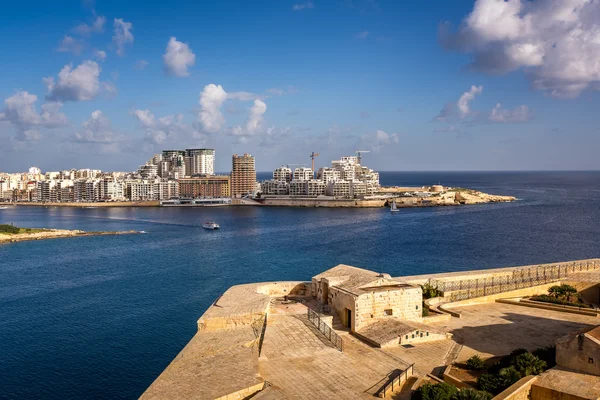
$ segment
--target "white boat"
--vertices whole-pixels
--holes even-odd
[[[391,208],[390,206],[390,211],[393,212],[397,212],[400,210],[397,207],[395,200],[392,203]]]
[[[204,229],[215,230],[220,228],[220,227],[217,223],[213,222],[204,222],[202,225],[202,226]]]

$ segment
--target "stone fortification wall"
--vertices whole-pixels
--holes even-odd
[[[571,279],[576,279],[577,273],[600,270],[600,258],[584,260],[506,268],[487,270],[469,271],[461,273],[437,274],[401,278],[397,279],[412,283],[428,283],[443,292],[443,297],[451,301],[457,301],[486,296],[555,283]]]
[[[332,207],[336,208],[345,207],[383,207],[385,203],[385,200],[365,200],[343,199],[329,199],[307,198],[266,198],[263,203],[264,205],[273,206],[300,207]]]

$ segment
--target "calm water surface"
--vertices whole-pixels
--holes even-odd
[[[145,230],[146,235],[88,237],[17,243],[0,246],[0,399],[136,399],[196,332],[196,320],[217,296],[231,285],[256,281],[279,280],[305,280],[327,268],[342,263],[400,275],[542,263],[600,256],[600,172],[494,173],[385,173],[380,174],[383,185],[426,185],[435,183],[479,189],[491,193],[517,196],[521,200],[514,203],[438,208],[404,209],[392,216],[386,209],[192,208],[122,208],[118,209],[26,208],[0,210],[0,223],[14,223],[20,226],[92,230]],[[199,226],[203,220],[215,220],[223,227],[220,231],[205,231]]]

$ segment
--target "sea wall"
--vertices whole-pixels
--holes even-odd
[[[159,207],[159,201],[123,201],[121,202],[28,202],[6,203],[0,203],[0,205],[14,205],[19,207],[23,206],[46,207],[77,207],[81,208],[94,207]]]

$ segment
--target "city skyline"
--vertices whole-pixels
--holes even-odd
[[[230,155],[249,153],[256,157],[256,171],[269,171],[285,163],[309,164],[311,151],[326,160],[369,149],[368,164],[377,170],[587,170],[600,168],[595,152],[600,143],[597,113],[600,82],[598,33],[600,3],[581,0],[535,2],[489,0],[417,3],[385,1],[271,1],[251,5],[244,2],[191,4],[175,1],[168,11],[153,3],[71,0],[63,2],[59,9],[43,2],[11,5],[0,19],[0,32],[11,39],[6,45],[0,79],[0,171],[17,173],[35,165],[46,171],[87,168],[115,171],[134,171],[150,154],[166,148],[212,148],[216,150],[215,172],[229,171]],[[13,35],[16,27],[31,34]]]

